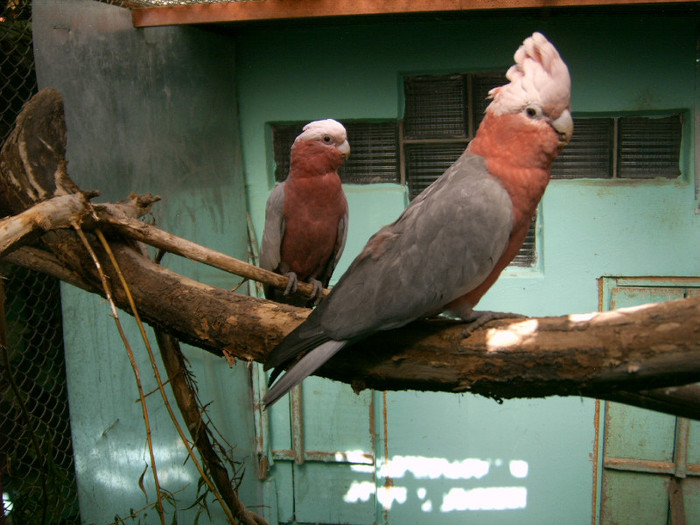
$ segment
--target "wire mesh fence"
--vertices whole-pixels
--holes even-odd
[[[0,511],[0,523],[5,525],[46,524],[76,524],[80,522],[71,440],[66,384],[59,284],[54,278],[5,263],[0,263],[0,336],[0,492],[4,501]],[[0,145],[6,140],[24,103],[38,91],[32,46],[31,0],[9,0],[0,4]]]
[[[0,350],[0,371],[2,376],[0,404],[2,440],[0,444],[0,473],[6,517],[15,525],[40,523],[51,524],[68,524],[79,523],[77,492],[75,481],[65,374],[59,283],[56,279],[14,265],[0,264],[4,292],[5,344]]]
[[[32,45],[31,16],[31,0],[8,0],[0,4],[0,142],[4,142],[14,126],[15,119],[24,104],[37,90],[37,86]]]

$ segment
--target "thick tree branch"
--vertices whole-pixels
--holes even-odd
[[[355,388],[406,389],[477,393],[498,398],[579,395],[620,399],[630,392],[680,385],[700,380],[700,297],[625,310],[537,319],[493,321],[465,339],[461,337],[462,325],[444,320],[417,322],[398,330],[376,334],[341,353],[318,372],[323,376],[349,383]],[[83,229],[99,227],[110,234],[110,244],[121,269],[131,287],[141,316],[153,326],[187,342],[217,354],[227,353],[245,360],[263,360],[272,347],[308,315],[310,311],[248,297],[193,281],[149,261],[136,241],[142,241],[206,263],[229,269],[231,259],[189,242],[133,220],[155,200],[132,198],[132,202],[113,206],[94,205],[94,213],[81,214]],[[4,214],[19,214],[36,203],[58,195],[79,191],[69,180],[62,157],[65,144],[53,144],[61,127],[51,120],[61,113],[53,106],[60,105],[60,94],[42,92],[33,102],[32,130],[40,136],[31,138],[42,162],[24,162],[18,152],[23,140],[30,140],[20,118],[18,128],[2,150],[0,188],[17,194],[16,198],[0,200]],[[78,277],[84,288],[101,294],[98,276],[82,245],[70,230],[54,230],[41,236],[42,247],[53,255],[57,266]],[[637,393],[638,404],[652,401],[660,406],[670,398],[667,391]],[[125,298],[115,291],[115,302],[128,312],[129,308]],[[98,243],[93,243],[93,249],[102,260],[107,260]],[[46,119],[46,129],[36,125]]]

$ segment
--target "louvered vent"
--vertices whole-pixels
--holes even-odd
[[[503,72],[495,73],[481,73],[472,75],[472,101],[474,125],[474,133],[483,118],[486,108],[491,101],[488,97],[488,93],[492,88],[506,84],[508,82]]]
[[[614,118],[575,118],[574,125],[574,134],[572,140],[562,151],[552,166],[552,179],[593,178],[611,178],[613,174],[613,152]]]
[[[411,175],[407,178],[410,199],[414,198],[442,174],[464,152],[465,144],[428,144],[408,144],[405,149],[406,157],[406,171]]]
[[[620,117],[619,122],[619,129],[618,136],[619,146],[618,169],[620,178],[677,178],[680,174],[679,160],[682,131],[682,122],[681,115],[678,114],[661,118],[645,117]]]
[[[302,131],[303,127],[306,123],[297,123],[295,124],[274,124],[271,126],[273,135],[273,152],[275,164],[275,181],[280,182],[285,180],[289,172],[290,164],[290,153],[291,147],[295,139]]]
[[[338,172],[343,183],[352,183],[365,184],[383,182],[400,182],[398,152],[398,130],[396,121],[387,121],[383,122],[344,122],[351,148],[351,155]],[[293,124],[272,124],[274,157],[276,166],[275,173],[275,178],[279,183],[288,176],[289,168],[291,147],[295,139],[302,131],[304,123]]]
[[[511,266],[522,267],[534,267],[537,262],[536,231],[536,224],[537,214],[534,215],[523,245],[518,253],[510,264]]]
[[[400,183],[398,151],[398,127],[396,121],[388,121],[386,122],[353,122],[345,124],[351,149],[351,155],[339,171],[343,183],[367,184],[372,183],[391,182]]]
[[[436,75],[407,77],[404,82],[405,100],[404,135],[406,139],[445,138],[466,138],[468,134],[467,118],[466,75]]]

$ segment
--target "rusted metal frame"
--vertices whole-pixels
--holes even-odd
[[[250,373],[250,383],[252,391],[253,411],[255,434],[255,450],[257,462],[257,473],[259,479],[266,479],[268,474],[270,465],[269,446],[269,418],[268,411],[264,409],[264,405],[262,401],[265,392],[266,376],[262,366],[254,363],[249,367]]]
[[[647,460],[624,458],[608,457],[603,460],[603,467],[607,469],[622,471],[627,471],[641,473],[668,475],[673,476],[676,470],[676,462]]]
[[[304,437],[303,404],[302,393],[302,385],[298,385],[291,390],[290,397],[290,415],[292,439],[292,444],[293,458],[296,465],[301,465],[305,462]]]
[[[604,468],[615,470],[654,474],[669,475],[675,478],[682,479],[688,476],[700,476],[700,465],[688,465],[687,462],[690,421],[685,418],[678,418],[676,424],[676,440],[674,454],[674,458],[673,462],[609,457],[604,459],[603,464]]]
[[[689,441],[690,421],[685,418],[677,418],[676,423],[676,441],[674,453],[674,460],[676,467],[674,474],[675,478],[685,478],[688,474],[687,462]]]
[[[388,436],[388,417],[387,396],[387,392],[383,391],[383,420],[384,442],[383,455],[384,453],[384,461],[388,462],[389,455]],[[389,508],[384,507],[382,513],[383,523],[388,524],[389,522]],[[393,479],[387,476],[385,479],[385,483],[384,488],[388,489],[393,486]]]
[[[598,504],[602,501],[602,487],[603,473],[604,469],[602,465],[602,452],[604,448],[604,437],[601,428],[603,424],[603,419],[607,404],[606,402],[596,398],[595,402],[594,425],[594,433],[595,437],[593,445],[593,459],[594,471],[593,482],[592,505],[592,525],[600,524],[600,514],[602,505]],[[602,295],[602,279],[598,282],[599,290],[599,302]]]
[[[622,458],[609,457],[604,459],[603,464],[604,468],[613,470],[676,476],[678,468],[675,462],[671,462]],[[685,466],[685,473],[683,477],[700,477],[700,466]]]
[[[671,525],[686,525],[683,486],[683,479],[689,476],[700,476],[700,465],[693,468],[687,464],[690,421],[685,418],[677,418],[676,425],[676,439],[673,462],[653,461],[622,458],[606,458],[603,464],[604,468],[614,470],[653,474],[670,476],[669,493],[669,509],[671,520]]]
[[[215,23],[228,23],[252,21],[379,15],[391,15],[505,9],[587,6],[689,3],[677,0],[503,0],[496,3],[492,0],[423,0],[419,1],[405,0],[319,0],[312,2],[306,2],[295,0],[259,0],[257,1],[232,2],[145,7],[132,10],[132,22],[135,27]]]
[[[370,429],[372,444],[372,448],[375,457],[373,474],[374,488],[378,488],[381,482],[381,467],[386,464],[388,456],[387,431],[387,408],[386,401],[387,395],[386,391],[373,391],[370,415]],[[375,494],[374,507],[375,525],[388,525],[388,517],[386,511],[381,503],[376,497],[376,491]]]
[[[617,287],[641,286],[656,287],[685,287],[694,288],[700,286],[700,278],[697,276],[636,276],[632,277],[626,276],[603,276],[608,279],[615,279]],[[688,289],[684,292],[688,293]]]
[[[670,481],[669,490],[669,498],[670,522],[671,525],[686,525],[686,518],[685,514],[682,479],[673,476]]]
[[[303,451],[302,463],[296,463],[300,464],[307,462],[332,463],[343,464],[351,464],[372,465],[375,461],[375,455],[372,453],[365,453],[349,456],[346,452],[318,451]],[[272,451],[273,460],[292,461],[297,461],[298,451],[293,449],[277,449]]]
[[[292,449],[276,449],[271,452],[273,460],[292,461],[299,465],[309,462],[374,465],[376,457],[374,450],[375,445],[374,412],[375,401],[373,396],[369,406],[370,435],[372,452],[351,455],[346,452],[338,451],[307,451],[304,447],[304,425],[302,391],[302,384],[291,391],[290,414],[292,441]]]
[[[683,486],[683,479],[688,475],[687,462],[689,441],[690,421],[685,418],[677,418],[676,423],[676,441],[674,453],[674,459],[676,467],[674,474],[670,481],[669,490],[669,503],[671,518],[671,525],[686,525]]]

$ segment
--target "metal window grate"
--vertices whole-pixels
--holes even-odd
[[[664,117],[636,116],[619,116],[588,118],[579,116],[575,118],[575,131],[571,143],[562,151],[552,167],[552,179],[592,178],[605,179],[628,179],[677,178],[680,174],[680,152],[682,136],[682,114],[676,114]]]
[[[597,178],[613,178],[613,168],[614,118],[575,118],[575,132],[571,141],[563,150],[552,166],[552,179]]]
[[[339,171],[342,181],[346,183],[366,184],[371,183],[390,182],[399,183],[398,127],[395,121],[387,121],[385,122],[351,122],[346,125],[349,142],[351,146],[351,155]]]
[[[406,160],[407,183],[409,190],[409,196],[411,200],[438,178],[463,152],[465,148],[464,144],[436,144],[428,143],[426,144],[407,144],[405,148]]]
[[[418,76],[406,77],[404,83],[405,98],[404,135],[406,139],[447,138],[466,138],[469,132],[467,121],[467,80],[466,75],[459,74],[455,75],[429,76]]]
[[[386,182],[400,183],[398,151],[398,132],[396,122],[391,121],[371,122],[344,122],[351,148],[351,156],[338,171],[343,183],[351,183],[364,184]],[[272,124],[273,142],[273,152],[275,163],[275,180],[279,182],[285,180],[288,174],[290,165],[290,150],[295,138],[302,132],[305,123],[277,124]]]
[[[292,124],[271,124],[273,143],[273,154],[275,165],[275,181],[280,182],[285,180],[289,172],[290,166],[290,153],[291,147],[295,139],[301,132],[305,123],[296,123]]]
[[[529,268],[536,266],[538,260],[536,227],[538,212],[536,212],[533,218],[525,239],[521,248],[512,261],[511,261],[510,266]]]
[[[619,177],[636,179],[661,177],[666,178],[677,178],[680,174],[679,162],[682,131],[682,120],[680,114],[659,118],[638,116],[632,117],[623,117],[619,119],[618,141],[619,145],[618,154],[618,163]]]
[[[487,106],[492,102],[488,97],[489,91],[495,87],[506,84],[507,80],[503,72],[495,72],[493,73],[479,73],[471,75],[472,91],[473,125],[473,132],[475,132],[482,120]]]

